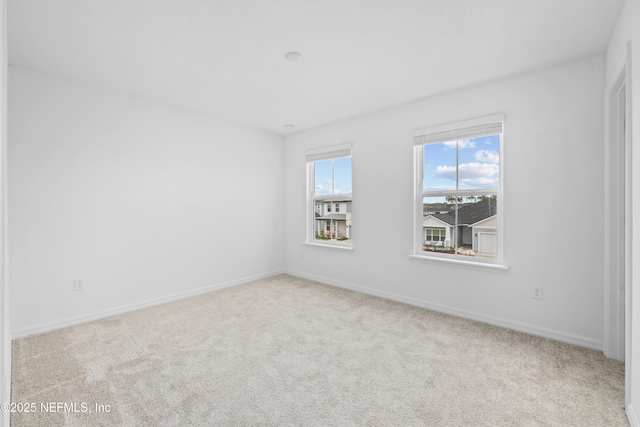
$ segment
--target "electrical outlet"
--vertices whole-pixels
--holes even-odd
[[[537,299],[543,299],[543,288],[541,287],[534,287],[533,289],[532,298]]]
[[[73,283],[73,287],[74,291],[80,291],[85,289],[85,279],[83,278],[75,278]]]

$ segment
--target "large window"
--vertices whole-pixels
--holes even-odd
[[[443,257],[483,262],[501,261],[502,257],[501,250],[501,228],[502,178],[503,114],[454,124],[422,129],[414,132],[416,185],[415,254],[424,256]]]
[[[308,184],[309,193],[307,215],[308,242],[319,243],[341,246],[351,246],[352,230],[352,218],[351,214],[352,198],[352,162],[350,145],[345,145],[310,151],[306,155],[307,162]],[[317,206],[323,206],[319,210]]]

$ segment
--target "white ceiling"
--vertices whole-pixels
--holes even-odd
[[[283,125],[295,123],[297,131],[394,106],[433,94],[603,53],[624,0],[53,0],[8,0],[9,62],[128,93],[148,99],[281,134],[291,133]],[[286,51],[301,51],[302,60],[288,63],[284,58]]]

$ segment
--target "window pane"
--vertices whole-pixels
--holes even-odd
[[[449,201],[444,197],[423,197],[423,207],[422,240],[423,250],[431,252],[452,253],[455,251],[453,234],[455,230],[455,199]]]
[[[321,216],[316,215],[314,219],[314,239],[324,241],[337,241],[347,243],[349,243],[351,238],[351,212],[339,213],[333,213],[325,209],[325,210]],[[351,200],[343,202],[348,206],[351,202]],[[327,203],[326,208],[330,207],[332,203]]]
[[[320,241],[327,241],[331,239],[331,237],[333,226],[333,215],[330,208],[333,206],[333,202],[328,200],[320,200],[315,203],[320,205],[321,209],[314,211],[314,228],[313,239]]]
[[[314,195],[329,195],[333,194],[332,182],[333,182],[332,178],[333,160],[326,160],[322,161],[318,161],[314,163],[314,169],[315,173],[314,182]]]
[[[456,141],[448,142],[429,144],[423,146],[423,190],[427,191],[436,190],[456,190]]]
[[[497,237],[498,229],[497,206],[497,196],[485,195],[479,195],[472,197],[466,197],[464,203],[459,205],[458,212],[458,226],[461,230],[460,235],[460,241],[458,247],[458,254],[462,256],[468,256],[482,258],[491,258],[495,259],[497,254]]]
[[[497,204],[497,196],[493,195],[480,194],[475,196],[463,197],[456,196],[434,197],[423,197],[423,242],[423,250],[430,252],[438,252],[454,254],[461,257],[489,258],[495,260],[497,253],[497,235],[498,231]]]
[[[499,188],[499,170],[500,134],[481,137],[423,145],[423,191],[429,191],[441,190],[492,189]]]
[[[334,160],[334,194],[352,194],[352,160],[349,156],[348,158],[340,158]]]
[[[313,214],[313,240],[320,241],[329,241],[346,243],[350,244],[351,236],[351,201],[352,195],[351,158],[341,158],[314,162],[314,202],[315,208]],[[333,196],[326,198],[322,196]]]
[[[458,189],[490,189],[499,188],[499,171],[500,135],[491,135],[458,141]]]

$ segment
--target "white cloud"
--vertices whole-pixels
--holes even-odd
[[[322,184],[316,184],[314,194],[317,195],[329,195],[331,192],[330,187],[329,189],[325,189]]]
[[[494,178],[478,177],[480,178],[464,179],[462,181],[471,187],[497,187],[499,184],[499,178],[496,177]]]
[[[455,190],[455,185],[435,185],[433,186],[428,186],[424,188],[424,190],[433,191],[440,191],[451,190]]]
[[[456,148],[456,142],[459,149],[471,148],[475,148],[476,145],[474,140],[468,139],[463,139],[461,140],[444,142],[444,145],[449,148]]]
[[[462,149],[467,148],[475,148],[476,144],[477,143],[473,140],[469,139],[465,139],[458,141],[458,148]]]
[[[334,187],[332,193],[331,184],[331,180],[327,180],[330,185],[326,187],[321,184],[316,184],[315,186],[315,190],[314,194],[317,195],[347,195],[351,194],[351,191],[345,191]]]
[[[499,155],[497,152],[489,150],[478,150],[475,154],[475,159],[479,162],[497,164],[499,163]]]
[[[471,185],[488,185],[497,182],[497,178],[496,176],[499,172],[499,167],[497,164],[474,162],[459,165],[458,176],[459,180]],[[435,171],[435,176],[438,178],[442,178],[454,180],[456,179],[456,170],[455,166],[438,166]]]
[[[437,178],[453,179],[454,181],[456,178],[456,170],[455,166],[437,166],[434,173]]]
[[[325,191],[321,194],[347,194],[345,195],[351,194],[351,191],[345,191],[338,188],[337,189],[337,185],[349,187],[349,183],[345,183],[340,181],[334,181],[329,178],[323,181],[327,184],[326,191],[321,184],[317,184],[315,188]],[[332,189],[333,187],[333,193],[331,193]]]
[[[499,173],[499,166],[496,164],[473,162],[471,163],[459,164],[459,179],[470,179],[484,177],[491,177]]]

